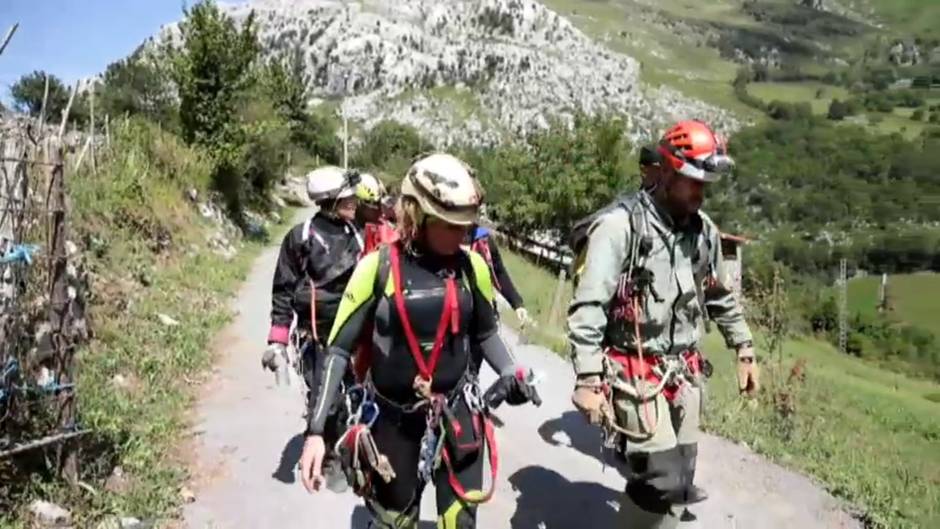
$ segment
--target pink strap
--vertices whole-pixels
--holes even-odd
[[[276,325],[272,325],[270,329],[267,341],[270,343],[277,343],[287,345],[289,341],[289,337],[290,331],[289,327]]]

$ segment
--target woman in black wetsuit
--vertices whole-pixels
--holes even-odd
[[[438,528],[474,529],[477,504],[488,500],[493,490],[483,491],[484,460],[486,456],[495,475],[492,425],[488,418],[487,403],[502,400],[515,405],[539,399],[499,337],[492,301],[494,293],[488,266],[480,255],[460,249],[469,228],[475,222],[483,190],[467,166],[453,156],[435,153],[414,163],[405,177],[398,205],[400,240],[362,258],[347,286],[330,338],[322,392],[309,411],[305,445],[301,459],[302,480],[309,491],[319,490],[321,466],[325,451],[322,435],[329,408],[341,396],[340,385],[366,324],[373,323],[371,364],[362,394],[364,403],[352,416],[361,421],[351,427],[340,446],[349,451],[362,450],[354,460],[370,463],[347,471],[372,514],[374,528],[416,528],[422,491],[432,478],[437,492]],[[500,377],[495,385],[482,396],[470,371],[472,349],[483,356]],[[373,455],[367,448],[374,439]]]

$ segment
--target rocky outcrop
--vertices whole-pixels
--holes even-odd
[[[709,120],[724,130],[738,127],[731,113],[688,98],[666,88],[650,89],[641,84],[639,62],[592,41],[563,17],[533,0],[404,0],[393,2],[343,2],[331,0],[255,0],[227,8],[234,17],[243,20],[253,9],[260,28],[260,37],[267,56],[301,49],[313,95],[323,99],[347,96],[344,107],[348,116],[368,127],[387,117],[414,125],[441,145],[456,142],[493,143],[545,125],[554,117],[568,119],[576,111],[622,114],[632,140],[646,139],[670,120],[693,117]]]

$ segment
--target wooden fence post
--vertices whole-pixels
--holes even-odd
[[[557,283],[553,295],[549,316],[549,328],[553,329],[558,325],[559,314],[561,310],[562,299],[564,292],[564,288],[566,280],[566,270],[563,268],[559,270]]]
[[[70,300],[68,295],[66,242],[67,232],[66,199],[62,145],[60,141],[49,141],[46,145],[46,161],[51,164],[50,189],[48,209],[50,222],[47,242],[49,261],[49,282],[50,302],[48,314],[51,331],[51,342],[55,359],[56,377],[55,381],[59,388],[57,398],[58,406],[58,425],[61,433],[70,432],[76,429],[75,416],[73,343],[67,330]],[[73,441],[66,440],[59,445],[57,451],[57,465],[60,476],[73,485],[77,483],[79,478],[77,444]]]
[[[96,156],[95,133],[95,84],[91,83],[89,96],[90,100],[90,113],[89,136],[91,144],[91,164],[93,173],[97,174],[97,161]]]
[[[16,31],[18,27],[19,23],[14,23],[14,25],[9,29],[7,34],[4,39],[0,45],[0,55],[1,55],[9,43]]]

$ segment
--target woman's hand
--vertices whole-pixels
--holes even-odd
[[[318,435],[310,435],[306,437],[300,461],[301,478],[304,486],[308,492],[313,493],[319,490],[324,481],[322,473],[322,465],[325,454],[325,444],[322,436]]]

